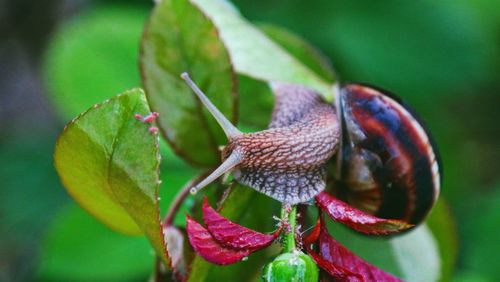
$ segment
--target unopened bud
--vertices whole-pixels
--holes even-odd
[[[308,282],[318,282],[318,269],[312,258],[305,254],[299,251],[293,251],[293,252],[281,254],[265,267],[263,273],[263,280],[267,282],[295,281]]]

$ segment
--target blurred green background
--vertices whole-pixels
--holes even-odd
[[[83,212],[68,196],[59,181],[52,164],[52,155],[57,135],[71,118],[92,105],[127,89],[141,85],[137,65],[137,53],[143,24],[153,5],[152,1],[0,0],[0,281],[143,281],[149,277],[153,260],[152,250],[144,238],[128,237],[114,233]],[[427,123],[439,146],[444,164],[444,182],[442,193],[453,215],[458,234],[458,257],[451,281],[497,281],[500,276],[498,265],[500,208],[500,141],[500,4],[499,0],[345,1],[320,0],[316,1],[236,0],[235,4],[247,18],[253,21],[278,24],[304,37],[325,53],[343,81],[369,82],[397,93],[414,106]],[[171,187],[180,187],[194,172],[164,148],[165,160],[163,164],[162,210],[173,196]]]

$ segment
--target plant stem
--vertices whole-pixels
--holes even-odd
[[[291,252],[295,250],[296,248],[295,236],[297,208],[297,207],[298,206],[294,205],[290,208],[282,207],[282,219],[287,221],[288,223],[289,231],[285,234],[284,239],[284,252]]]
[[[204,179],[208,174],[209,176],[209,172],[206,171],[192,179],[180,190],[171,204],[169,209],[163,221],[163,226],[168,226],[173,225],[173,222],[176,215],[179,209],[184,201],[190,194],[190,189],[197,183],[202,179]]]

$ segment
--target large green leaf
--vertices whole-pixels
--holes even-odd
[[[309,86],[317,90],[328,98],[332,97],[330,83],[322,78],[288,53],[281,47],[270,39],[259,30],[242,17],[239,13],[231,4],[224,0],[192,0],[215,24],[219,30],[221,37],[231,56],[232,61],[237,72],[254,78],[266,81],[275,81],[296,83]]]
[[[162,132],[176,153],[186,160],[193,164],[204,166],[212,166],[219,162],[219,155],[218,146],[227,143],[226,138],[214,119],[209,116],[191,91],[180,78],[180,74],[185,71],[189,72],[195,81],[222,113],[236,120],[236,86],[229,56],[218,36],[218,31],[211,22],[195,7],[186,0],[164,0],[157,4],[148,22],[143,36],[140,62],[141,66],[143,82],[152,109],[160,113],[159,125]]]
[[[317,49],[303,38],[296,34],[279,26],[265,23],[267,24],[259,24],[258,27],[269,37],[306,66],[327,81],[332,82],[335,80],[335,73],[328,59],[321,51]]]
[[[148,132],[148,125],[133,118],[136,113],[146,115],[149,111],[144,94],[141,89],[133,89],[93,107],[70,122],[58,139],[55,152],[55,165],[63,184],[72,197],[86,210],[107,225],[120,232],[131,234],[145,233],[159,256],[168,262],[159,216],[158,200],[160,159],[158,137]]]
[[[90,7],[74,17],[57,32],[49,46],[44,65],[49,97],[58,113],[65,119],[70,119],[82,112],[92,105],[100,102],[108,98],[109,93],[115,93],[140,85],[140,76],[137,66],[138,43],[140,39],[143,23],[147,15],[147,9],[130,6],[97,5]]]

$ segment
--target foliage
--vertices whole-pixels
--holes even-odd
[[[454,89],[473,88],[480,84],[479,79],[488,80],[496,71],[490,71],[494,60],[484,63],[484,54],[489,53],[470,49],[485,45],[498,46],[484,34],[477,36],[477,30],[486,30],[477,26],[472,15],[456,12],[461,8],[470,7],[462,2],[458,5],[441,4],[431,9],[424,8],[426,4],[416,3],[410,8],[399,5],[390,5],[390,13],[383,6],[388,4],[372,4],[368,5],[342,4],[334,0],[331,4],[321,3],[322,7],[308,7],[317,14],[300,13],[301,19],[292,18],[297,14],[293,9],[304,11],[301,3],[289,3],[291,8],[281,9],[266,8],[269,4],[250,1],[253,5],[247,5],[242,1],[236,1],[243,6],[242,12],[254,19],[279,22],[299,32],[305,37],[311,39],[332,57],[334,58],[335,66],[343,78],[377,82],[407,96],[423,110],[433,131],[438,133],[438,140],[444,148],[444,157],[453,161],[447,161],[446,174],[448,180],[444,192],[453,199],[462,199],[462,195],[468,191],[483,191],[480,185],[471,178],[466,178],[469,173],[456,173],[465,162],[459,160],[468,159],[468,151],[461,150],[457,154],[459,147],[446,140],[457,140],[456,136],[462,136],[456,121],[444,110],[437,111],[436,107],[443,105],[447,101],[437,100],[438,95],[448,95],[460,101],[462,94]],[[95,6],[89,11],[97,15],[87,21],[78,20],[72,25],[82,27],[65,33],[65,41],[73,40],[93,51],[90,55],[83,52],[82,48],[64,47],[72,52],[61,53],[61,45],[57,46],[57,41],[52,47],[51,58],[61,55],[58,61],[51,59],[47,61],[52,70],[60,68],[60,75],[55,76],[49,74],[48,78],[51,85],[59,85],[52,100],[56,103],[56,108],[66,119],[75,115],[91,105],[103,101],[112,94],[137,85],[140,80],[136,66],[138,34],[147,10],[139,7],[134,15],[130,15],[124,5],[119,9],[99,6]],[[241,104],[240,121],[247,126],[261,128],[265,126],[268,118],[261,118],[265,113],[256,117],[241,114],[256,112],[255,106],[246,106],[256,98],[262,99],[268,110],[272,103],[266,84],[244,75],[237,74]],[[165,161],[162,164],[162,177],[163,181],[161,193],[163,212],[174,194],[196,171],[188,167],[164,146],[161,151]],[[392,259],[385,263],[387,255],[371,251],[385,248],[378,245],[379,241],[356,245],[358,240],[367,241],[365,237],[348,232],[337,226],[335,233],[336,238],[356,253],[374,263],[380,262],[381,268],[387,263],[386,270],[399,274]],[[480,251],[482,244],[480,239],[470,242],[467,235],[462,235],[463,243],[467,244],[467,259],[461,263],[469,266],[467,276],[495,279],[494,274],[490,275],[486,270],[477,271],[478,265],[490,270],[494,269],[485,262],[481,263],[484,251]],[[453,237],[453,230],[442,230],[443,224],[450,221],[449,215],[443,216],[441,212],[434,211],[430,223],[433,233],[437,234],[441,256],[456,252],[456,240],[441,240]],[[432,17],[420,16],[433,27],[441,27],[444,20],[450,24],[459,23],[461,27],[466,23],[470,26],[459,33],[452,32],[453,26],[431,32],[427,29],[421,29],[421,21],[403,20],[401,16],[392,17],[386,16],[386,12],[392,15],[405,15],[408,9],[412,10],[412,14],[419,15],[432,12],[436,15]],[[409,37],[416,33],[423,36],[430,45],[425,47],[424,58],[418,48],[407,48],[398,44],[385,45],[379,42],[389,41],[412,45],[411,40],[397,40],[397,31],[413,25],[412,32],[404,33]],[[482,230],[493,222],[485,217],[481,223],[464,225],[459,228],[464,234],[484,234]],[[480,208],[468,208],[467,202],[474,202],[490,192],[467,201],[453,201],[453,208],[465,207],[461,213],[466,213],[469,219],[473,219]],[[487,67],[480,67],[471,80],[464,67],[456,67],[456,63],[448,63],[455,61],[459,55],[464,61]],[[118,35],[107,41],[106,36],[97,37],[92,34],[98,29],[86,28],[90,25],[102,26],[103,22],[114,23],[114,27],[106,30],[106,35]],[[21,163],[19,156],[23,157],[21,151],[2,153],[2,163]],[[408,66],[403,72],[397,67],[389,67],[381,65],[392,59],[404,59],[404,63],[397,61],[390,63],[394,66]],[[36,197],[38,203],[47,203],[46,198],[56,201],[51,192]],[[139,247],[124,253],[121,259],[132,256],[145,246],[143,239]],[[421,89],[422,81],[435,81],[443,74],[448,74],[443,79],[445,83],[432,83],[424,85],[426,90]],[[9,208],[8,201],[15,193],[9,193],[4,190],[5,196],[0,197],[8,204],[2,204],[2,210]],[[129,268],[131,273],[128,277],[140,277],[144,274],[145,264],[141,271]],[[322,29],[312,30],[311,25],[317,25],[320,20],[323,27],[336,26],[333,31]],[[243,209],[245,219],[242,224],[250,221],[249,217],[260,213]],[[75,232],[73,227],[64,230],[57,228],[49,234],[59,233],[70,234]],[[95,223],[87,228],[94,230],[98,234],[106,234],[104,230]],[[481,201],[485,206],[492,207],[490,214],[494,214],[496,204],[491,201]],[[52,255],[55,248],[45,248],[42,252],[44,258]],[[7,187],[17,187],[15,179],[11,177],[5,182]],[[370,37],[359,30],[364,30],[375,22]],[[448,262],[443,261],[443,269],[445,262],[452,270],[456,258],[450,258]],[[79,236],[75,234],[56,240],[62,242]],[[38,184],[47,187],[56,187],[55,181],[51,179],[48,184]],[[384,26],[394,26],[389,30],[378,25],[382,17]],[[373,44],[382,46],[379,52],[373,52]],[[40,152],[47,149],[42,146],[28,152]],[[99,248],[88,248],[94,251],[94,257],[99,257]],[[353,23],[362,21],[361,27],[351,28]],[[79,222],[88,217],[84,214],[74,220]],[[90,260],[81,261],[82,266],[87,265],[91,268]],[[393,56],[395,48],[405,54]],[[443,46],[448,46],[453,52],[443,52]],[[120,58],[111,55],[124,53],[129,55]],[[250,258],[248,262],[241,263],[245,266],[258,259]],[[479,13],[483,10],[476,7],[470,13]],[[480,93],[470,92],[478,95],[488,96],[488,91]],[[227,273],[240,266],[232,266],[230,270],[221,270]],[[331,17],[321,16],[317,11],[322,11]],[[129,242],[136,242],[141,239],[131,237]],[[53,277],[58,277],[58,269],[52,272]],[[384,11],[374,12],[374,5]],[[33,182],[30,189],[34,189],[39,182]],[[483,21],[487,23],[489,18],[478,16]],[[80,280],[89,280],[88,276],[80,276]],[[473,157],[472,161],[476,164],[481,160]],[[85,240],[89,246],[93,246],[92,240]],[[112,262],[118,262],[121,256],[116,256]],[[491,227],[485,234],[489,234],[496,228]],[[88,74],[84,79],[73,77]],[[130,38],[125,42],[117,41],[126,37]],[[440,121],[446,121],[446,127],[440,125]],[[180,224],[185,220],[181,218],[175,221]],[[110,16],[108,11],[114,11],[115,16]],[[438,56],[441,60],[433,61],[434,56]],[[119,281],[127,278],[124,276],[118,276]],[[35,178],[37,171],[44,171],[40,169],[31,174]],[[66,81],[77,81],[78,83],[63,83]],[[284,48],[296,57],[296,53]],[[484,186],[484,189],[494,189],[490,186]],[[257,91],[253,91],[255,85],[259,86]],[[12,170],[12,175],[21,175]],[[107,55],[95,56],[99,52]],[[260,201],[253,200],[249,202],[253,204]],[[6,215],[20,213],[5,212]],[[26,150],[34,147],[27,145]],[[59,216],[53,222],[59,222]],[[73,273],[75,279],[79,273]],[[471,265],[470,260],[477,260]],[[313,68],[303,61],[311,70]],[[281,44],[278,38],[275,43]],[[100,41],[104,44],[96,46]],[[74,69],[66,68],[73,65]],[[490,7],[488,11],[496,10]],[[477,175],[475,170],[471,175]],[[68,262],[71,256],[66,256]],[[475,2],[474,6],[481,6]],[[137,32],[130,32],[131,28]],[[422,70],[419,66],[426,66]],[[471,138],[469,144],[475,140]],[[37,178],[43,180],[45,176]],[[434,222],[433,218],[440,218]],[[74,269],[69,265],[67,269]],[[253,90],[244,91],[245,88]],[[324,7],[336,7],[330,9]],[[281,18],[277,19],[281,12]],[[62,95],[66,95],[65,101]],[[449,246],[443,249],[443,245]],[[87,81],[83,84],[78,82]],[[105,89],[100,87],[110,87]],[[467,230],[477,230],[472,232]]]

